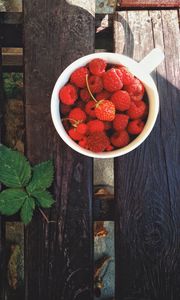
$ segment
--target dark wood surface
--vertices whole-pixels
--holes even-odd
[[[49,219],[56,222],[47,224],[42,219],[40,214],[36,215],[30,226],[26,229],[25,238],[26,242],[25,253],[25,268],[26,300],[53,300],[92,299],[93,272],[92,249],[93,242],[92,219],[92,160],[76,153],[63,143],[55,131],[50,117],[50,98],[53,87],[57,78],[65,67],[77,58],[94,51],[94,16],[82,8],[67,4],[64,0],[48,0],[34,1],[24,0],[24,7],[25,87],[26,102],[25,107],[26,129],[26,153],[32,164],[52,158],[56,169],[54,183],[52,191],[56,200],[55,206],[48,215]]]
[[[180,53],[180,40],[177,10],[169,10],[157,11],[137,11],[116,13],[114,24],[115,51],[126,54],[138,60],[142,59],[154,46],[160,46],[165,52],[165,61],[157,68],[157,72],[153,75],[156,81],[160,97],[160,112],[155,127],[150,135],[144,143],[131,153],[125,156],[115,159],[115,184],[116,216],[116,299],[127,300],[179,300],[180,294],[180,200],[180,109],[179,101],[180,97],[179,57]]]
[[[1,276],[0,281],[0,299],[4,297],[5,286],[4,285],[4,278],[5,260],[5,235],[3,218],[4,217],[0,216],[0,272]],[[3,88],[2,69],[2,56],[1,47],[0,49],[0,143],[2,143],[2,138],[4,129],[3,122],[3,107],[4,101]],[[1,189],[1,184],[0,186],[0,191]]]
[[[148,7],[180,7],[180,0],[135,0],[137,1],[131,0],[119,0],[119,5],[120,7],[124,7],[128,8],[135,7],[141,8]]]

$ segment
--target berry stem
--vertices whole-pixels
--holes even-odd
[[[63,121],[70,120],[68,121],[72,121],[75,123],[71,124],[75,127],[77,127],[78,124],[82,122],[82,121],[71,119],[73,118],[64,118],[60,119]]]
[[[45,220],[48,224],[51,223],[55,223],[55,221],[49,221],[48,217],[47,217],[41,208],[40,207],[38,208],[41,214]]]
[[[88,91],[92,99],[96,102],[98,102],[94,96],[93,95],[90,89],[88,81],[88,73],[86,76],[86,83]]]

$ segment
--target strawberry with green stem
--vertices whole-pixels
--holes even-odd
[[[102,121],[113,121],[115,117],[115,105],[109,100],[104,99],[97,101],[95,97],[93,95],[90,89],[88,81],[88,73],[86,76],[86,83],[88,91],[92,99],[96,102],[95,109],[95,114],[98,119]]]

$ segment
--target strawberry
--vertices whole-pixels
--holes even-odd
[[[115,108],[114,104],[111,101],[107,100],[102,100],[98,102],[97,102],[95,106],[95,114],[98,119],[104,121],[113,121],[115,117]]]

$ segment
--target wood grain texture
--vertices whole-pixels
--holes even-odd
[[[117,5],[123,8],[126,7],[126,8],[135,7],[143,8],[148,7],[180,7],[180,0],[135,0],[137,1],[131,0],[119,0],[119,5]]]
[[[141,59],[155,46],[161,47],[164,51],[166,56],[165,60],[157,69],[157,73],[152,74],[156,81],[160,97],[160,112],[154,129],[146,141],[134,151],[126,156],[115,159],[115,184],[116,214],[116,299],[127,300],[178,300],[180,293],[180,217],[180,204],[179,200],[180,190],[180,109],[179,101],[180,97],[180,79],[179,75],[180,53],[180,38],[177,10],[154,11],[136,11],[116,13],[114,24],[115,51],[129,55],[137,60]]]
[[[38,213],[26,231],[25,270],[26,291],[25,300],[31,300],[73,300],[92,299],[93,270],[92,251],[92,190],[92,160],[73,151],[61,141],[52,124],[50,113],[50,98],[55,81],[65,67],[77,58],[94,51],[94,19],[93,15],[79,7],[69,5],[65,0],[46,0],[34,1],[25,0],[24,4],[25,74],[25,85],[26,103],[25,107],[26,127],[26,152],[32,164],[51,158],[54,162],[56,170],[53,191],[56,202],[55,206],[48,215],[49,219],[56,222],[46,224]]]
[[[0,275],[1,273],[0,280],[0,299],[3,299],[5,290],[4,284],[5,280],[4,276],[5,264],[5,238],[4,223],[3,218],[4,217],[0,216]],[[2,49],[0,46],[0,143],[2,143],[2,139],[4,128],[3,118],[4,100],[3,86],[2,69]],[[0,183],[0,192],[2,188]]]

